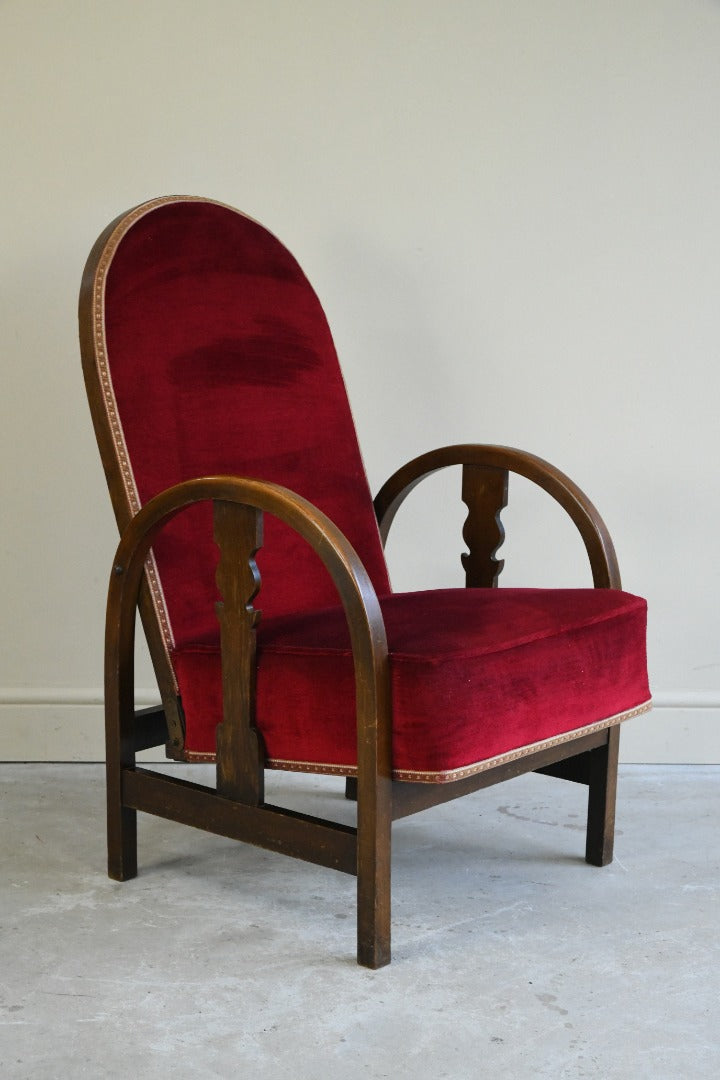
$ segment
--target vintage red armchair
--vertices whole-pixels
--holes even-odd
[[[80,297],[80,331],[84,371],[96,434],[121,535],[109,583],[105,655],[109,874],[119,881],[136,875],[136,811],[145,811],[358,876],[358,962],[375,969],[390,960],[390,853],[391,821],[532,769],[588,785],[587,862],[602,866],[612,859],[619,724],[648,708],[644,601],[622,591],[613,546],[603,522],[585,495],[560,471],[526,452],[496,446],[458,445],[427,453],[398,470],[372,503],[331,335],[319,301],[292,255],[265,228],[227,206],[201,198],[165,197],[146,203],[117,218],[100,236],[87,262]],[[467,588],[393,594],[383,555],[383,541],[406,494],[431,472],[462,465],[462,499],[468,508],[463,559]],[[509,472],[532,480],[563,506],[583,537],[596,587],[559,590],[496,588]],[[266,804],[263,786],[265,768],[339,775],[357,804],[357,828]],[[163,705],[135,712],[133,698],[134,623],[138,602]],[[136,766],[135,751],[163,744],[173,760],[217,762],[214,788]]]

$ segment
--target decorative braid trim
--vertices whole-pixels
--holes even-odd
[[[104,316],[105,289],[108,271],[121,241],[132,226],[147,213],[175,199],[162,197],[137,207],[123,218],[108,240],[97,267],[94,284],[93,327],[96,365],[110,431],[123,483],[127,507],[132,518],[141,508],[139,495],[118,410],[108,357]],[[154,608],[158,621],[167,658],[174,677],[174,671],[170,658],[170,651],[174,646],[174,639],[163,591],[152,550],[147,557],[145,568]]]
[[[326,775],[349,776],[357,776],[358,771],[356,765],[340,765],[316,764],[305,762],[290,761],[281,759],[269,759],[265,762],[267,767],[272,769],[304,773],[308,772]]]
[[[569,731],[548,739],[529,744],[515,750],[456,769],[434,772],[426,772],[406,770],[393,770],[393,780],[433,784],[448,783],[466,778],[523,758],[535,752],[561,745],[581,736],[595,733],[619,724],[649,711],[652,707],[652,699],[644,704],[590,725]],[[283,771],[357,777],[357,765],[325,764],[279,759],[268,759],[265,763],[267,768]],[[215,754],[189,751],[185,753],[187,761],[215,761]]]
[[[583,735],[589,735],[617,725],[650,710],[653,702],[649,701],[642,705],[596,723],[527,745],[520,748],[462,768],[434,773],[397,770],[393,772],[393,779],[424,783],[445,783],[459,780],[520,759],[538,751],[559,746]]]

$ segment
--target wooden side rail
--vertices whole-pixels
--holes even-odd
[[[168,735],[168,728],[166,714],[163,705],[155,705],[135,711],[134,735],[133,740],[136,752],[157,747],[166,743]]]
[[[256,480],[217,476],[191,480],[164,491],[147,503],[127,525],[115,555],[108,596],[105,653],[105,676],[109,874],[120,881],[137,873],[136,810],[141,809],[177,820],[186,820],[167,778],[143,771],[142,780],[135,776],[135,716],[133,704],[135,615],[146,557],[161,527],[190,504],[212,500],[215,508],[215,536],[221,548],[219,581],[224,593],[221,615],[224,692],[229,698],[218,743],[218,790],[193,788],[197,825],[230,835],[241,835],[250,842],[280,850],[292,835],[292,854],[316,862],[340,862],[348,870],[347,844],[354,844],[358,886],[358,962],[374,969],[390,961],[391,706],[387,644],[381,611],[373,586],[356,552],[335,525],[315,507],[286,488]],[[321,558],[336,587],[348,621],[355,669],[358,758],[358,799],[357,832],[338,825],[340,854],[323,853],[323,837],[332,824],[292,815],[279,816],[277,808],[265,807],[257,774],[263,767],[261,742],[258,738],[247,762],[237,758],[252,745],[253,693],[245,678],[252,665],[252,636],[256,615],[251,602],[259,584],[253,557],[261,541],[261,514],[272,513],[304,538]],[[274,824],[281,827],[281,836],[274,836]]]
[[[512,472],[527,478],[542,488],[564,508],[580,532],[590,561],[594,586],[598,588],[621,588],[620,574],[614,547],[608,531],[599,513],[587,496],[564,473],[537,456],[510,447],[476,444],[459,444],[433,450],[414,459],[394,473],[377,493],[374,504],[382,538],[384,543],[395,515],[409,493],[424,479],[436,471],[450,466],[463,465],[463,500],[468,506],[469,511],[463,534],[470,550],[463,558],[468,586],[495,585],[503,564],[493,557],[504,536],[499,516],[507,500],[508,473]]]

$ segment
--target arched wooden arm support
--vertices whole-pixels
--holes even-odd
[[[305,539],[322,560],[337,589],[349,626],[355,671],[358,748],[358,814],[355,869],[358,877],[358,960],[373,968],[389,962],[391,779],[391,737],[390,690],[385,629],[375,590],[356,552],[338,528],[319,509],[286,488],[258,480],[219,476],[189,480],[161,493],[146,504],[126,527],[116,553],[108,592],[105,681],[108,776],[109,830],[116,829],[115,841],[110,835],[111,875],[122,878],[135,874],[134,812],[130,821],[123,797],[123,770],[134,770],[134,639],[135,615],[145,560],[158,533],[169,520],[194,503],[211,500],[215,507],[215,536],[222,550],[217,579],[225,596],[220,615],[222,652],[229,643],[233,656],[223,659],[223,697],[229,692],[235,708],[225,712],[218,739],[218,793],[249,807],[247,813],[278,813],[263,806],[261,781],[253,779],[262,769],[262,750],[251,727],[254,668],[254,649],[249,648],[258,614],[251,605],[259,583],[253,557],[261,542],[261,512],[276,516]],[[309,841],[303,842],[299,823],[296,855],[332,865],[327,854],[317,851],[323,841],[312,837],[312,824],[303,823]],[[257,761],[244,769],[241,755],[254,749]],[[254,840],[266,846],[285,851],[284,842]],[[113,874],[113,850],[119,868]]]
[[[510,447],[476,444],[459,444],[433,450],[412,460],[392,475],[378,492],[374,504],[382,538],[385,542],[395,514],[407,496],[424,478],[445,467],[463,465],[463,500],[468,504],[469,514],[463,533],[471,552],[463,558],[469,585],[494,585],[502,565],[493,557],[504,536],[499,514],[507,500],[507,480],[510,472],[523,476],[545,490],[565,509],[581,534],[590,562],[594,586],[598,588],[621,588],[620,574],[614,547],[606,526],[596,508],[580,488],[557,468],[535,455]]]

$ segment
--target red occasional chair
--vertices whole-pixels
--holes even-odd
[[[106,714],[109,874],[118,881],[136,876],[136,811],[144,811],[358,876],[358,962],[374,969],[390,961],[390,851],[393,820],[533,769],[588,786],[587,862],[602,866],[612,859],[619,724],[649,708],[645,645],[646,602],[622,591],[613,546],[601,518],[584,494],[556,468],[525,452],[498,446],[460,445],[429,452],[401,468],[371,500],[333,342],[320,303],[296,261],[271,233],[243,214],[208,199],[169,196],[146,203],[117,218],[100,236],[87,262],[80,296],[80,331],[84,371],[96,434],[121,535],[111,574],[106,631]],[[431,472],[462,465],[466,588],[393,594],[382,549],[393,517],[409,491]],[[569,590],[495,589],[502,563],[495,560],[510,471],[532,480],[563,506],[583,537],[596,587]],[[266,804],[263,781],[265,768],[339,775],[357,804],[357,828]],[[164,744],[173,760],[216,762],[215,788],[136,767],[136,750]],[[138,603],[163,705],[135,712],[133,700],[134,623]]]

